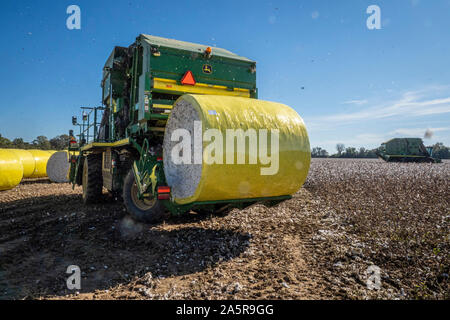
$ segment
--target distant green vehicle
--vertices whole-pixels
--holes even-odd
[[[436,163],[440,163],[441,159],[433,158],[433,147],[425,147],[421,138],[394,138],[382,144],[380,148],[377,151],[377,156],[387,162],[415,162]]]

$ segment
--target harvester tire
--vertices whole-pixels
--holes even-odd
[[[150,223],[157,223],[162,221],[167,217],[164,206],[159,200],[155,199],[150,200],[146,200],[138,199],[138,192],[133,171],[132,168],[128,173],[124,181],[123,190],[123,201],[125,206],[127,210],[133,217],[135,219],[141,222]]]
[[[102,154],[92,154],[85,157],[83,168],[82,179],[82,184],[83,192],[82,196],[84,204],[91,204],[96,203],[100,201],[102,196],[103,181],[102,174]]]

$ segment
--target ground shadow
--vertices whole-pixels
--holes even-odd
[[[66,268],[71,265],[78,265],[82,272],[82,288],[79,292],[91,292],[97,289],[106,289],[117,284],[129,282],[136,276],[151,272],[153,277],[165,277],[190,274],[201,271],[209,266],[232,259],[246,250],[249,243],[250,235],[224,229],[214,230],[186,226],[172,222],[168,231],[161,226],[151,226],[135,222],[127,216],[121,205],[113,202],[86,207],[82,205],[78,195],[46,197],[36,202],[42,204],[53,203],[49,211],[31,206],[26,210],[17,202],[9,204],[0,217],[0,299],[34,298],[39,296],[71,294],[66,285]],[[179,218],[180,222],[190,220],[186,218]]]
[[[25,179],[20,182],[22,184],[58,184],[54,182],[53,182],[48,178],[38,178],[34,179]]]
[[[78,207],[82,206],[82,199],[81,194],[64,194],[56,196],[54,195],[36,197],[31,195],[27,198],[23,198],[16,200],[0,201],[0,214],[10,212],[15,214],[19,213],[30,212],[36,212],[43,209],[57,207],[62,204],[71,204]],[[0,216],[0,220],[4,217]]]

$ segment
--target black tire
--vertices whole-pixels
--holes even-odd
[[[162,221],[167,217],[164,206],[160,201],[156,199],[148,200],[142,200],[138,199],[137,194],[137,188],[134,175],[132,168],[125,177],[123,188],[123,195],[122,195],[124,204],[127,210],[136,220],[147,223],[157,223]]]
[[[91,154],[86,157],[84,161],[82,176],[82,184],[83,192],[82,196],[84,204],[91,204],[99,202],[101,200],[102,196],[103,181],[102,174],[102,154]]]

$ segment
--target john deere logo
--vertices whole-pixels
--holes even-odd
[[[207,64],[205,64],[202,69],[203,71],[203,73],[210,74],[212,73],[212,66]]]

